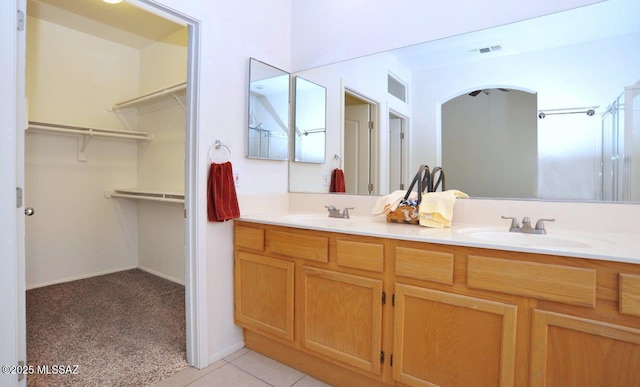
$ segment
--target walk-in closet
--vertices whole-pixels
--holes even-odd
[[[29,364],[52,364],[77,365],[80,374],[64,381],[87,385],[148,384],[186,366],[184,267],[185,123],[188,29],[126,3],[108,4],[98,0],[29,0],[27,9],[26,90],[29,122],[25,142],[25,194],[34,213],[26,220],[27,354]],[[34,375],[29,385],[55,385],[56,375]]]

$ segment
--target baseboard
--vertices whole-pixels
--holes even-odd
[[[29,290],[68,282],[90,278],[114,273],[127,270],[136,269],[136,266],[130,266],[116,269],[108,270],[99,272],[89,273],[82,275],[73,277],[69,277],[62,279],[31,285],[26,286],[26,290]]]
[[[153,275],[170,281],[179,284],[183,286],[185,285],[184,280],[180,280],[157,271],[143,266],[138,266],[137,268],[148,273]]]
[[[227,356],[245,347],[245,345],[244,341],[241,341],[228,347],[209,356],[209,364],[212,364],[217,361],[222,359]]]

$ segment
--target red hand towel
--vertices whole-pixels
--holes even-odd
[[[330,186],[330,192],[346,192],[346,189],[344,175],[343,171],[337,168],[332,171]]]
[[[221,164],[211,163],[208,179],[207,190],[207,208],[208,220],[212,222],[216,221],[220,222],[239,217],[240,213],[236,195],[231,162],[226,162]]]

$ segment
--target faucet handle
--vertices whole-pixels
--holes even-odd
[[[517,218],[515,217],[500,216],[503,218],[501,219],[510,219],[512,220],[509,231],[512,232],[516,232],[520,230],[519,224]]]
[[[354,209],[353,207],[345,207],[343,210],[342,216],[343,218],[347,218],[348,220],[349,216],[349,211],[347,210]]]
[[[329,213],[330,212],[340,211],[333,205],[325,206],[327,205],[323,206],[328,209]]]
[[[547,221],[547,222],[551,222],[555,221],[555,218],[549,219],[540,218],[536,223],[535,228],[535,232],[538,233],[542,234],[546,234],[546,230],[544,226],[544,222]]]

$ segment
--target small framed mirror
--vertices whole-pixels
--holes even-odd
[[[326,88],[303,78],[297,76],[293,79],[295,84],[294,121],[294,159],[297,162],[316,163],[325,163],[326,131]]]
[[[260,159],[283,160],[288,160],[289,142],[290,86],[290,74],[256,59],[250,58],[249,102],[247,148],[247,157]]]

